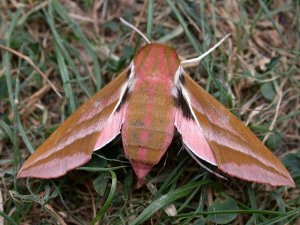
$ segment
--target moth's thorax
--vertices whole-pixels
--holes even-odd
[[[152,43],[154,44],[148,44],[140,49],[134,58],[134,62],[135,72],[138,77],[145,79],[161,81],[166,79],[167,80],[172,81],[177,70],[180,64],[180,62],[176,51],[168,46],[162,44],[158,44]]]

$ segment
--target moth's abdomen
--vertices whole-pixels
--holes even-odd
[[[122,137],[125,154],[130,161],[139,179],[143,179],[154,165],[158,163],[172,141],[175,129],[174,124],[175,115],[173,98],[166,92],[170,92],[169,85],[162,83],[153,83],[145,81],[141,82],[137,81],[135,85],[134,93],[130,94],[128,99],[126,112],[125,113],[125,120],[122,127]]]
[[[171,132],[169,131],[152,129],[148,127],[138,127],[129,124],[126,128],[124,125],[124,132],[127,136],[126,140],[123,140],[123,144],[125,148],[125,152],[126,152],[130,160],[138,161],[146,164],[153,165],[157,164],[161,157],[172,140],[174,131],[172,128]]]

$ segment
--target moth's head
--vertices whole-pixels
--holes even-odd
[[[153,43],[137,28],[120,17],[120,21],[124,24],[132,29],[138,33],[148,44],[141,48],[135,56],[134,59],[134,65],[137,71],[142,73],[144,68],[150,71],[144,71],[146,76],[158,76],[158,74],[166,76],[167,75],[174,76],[176,71],[180,65],[184,67],[188,65],[198,64],[203,58],[209,54],[215,49],[230,36],[230,33],[220,40],[220,41],[207,51],[201,55],[195,58],[180,61],[178,56],[175,50],[166,45],[162,44]],[[166,68],[166,70],[163,69]]]
[[[168,76],[173,77],[177,70],[180,65],[180,61],[178,55],[174,49],[166,45],[162,44],[154,43],[150,43],[139,49],[133,60],[134,65],[136,74],[139,74],[149,76]]]

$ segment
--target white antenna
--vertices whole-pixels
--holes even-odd
[[[199,63],[200,61],[214,50],[231,35],[230,33],[228,34],[220,40],[220,41],[207,51],[201,55],[195,58],[190,59],[181,61],[181,65],[183,66],[188,64],[192,64]]]
[[[151,43],[149,39],[137,28],[125,20],[121,17],[119,17],[119,18],[121,22],[135,31],[141,36],[143,37],[145,41],[149,44]]]

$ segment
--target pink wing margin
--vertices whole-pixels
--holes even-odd
[[[124,120],[124,110],[126,107],[126,103],[121,106],[117,111],[116,108],[120,101],[121,96],[124,91],[124,86],[128,80],[129,67],[92,97],[66,120],[25,162],[18,173],[18,178],[26,177],[45,178],[45,179],[54,178],[64,175],[69,171],[84,164],[90,160],[93,151],[104,146],[120,133],[121,126]]]

